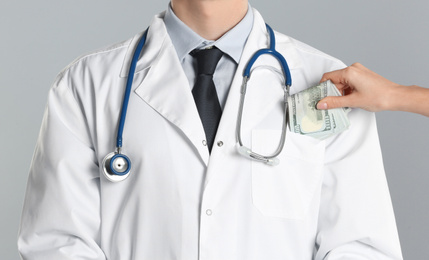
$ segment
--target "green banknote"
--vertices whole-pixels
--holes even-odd
[[[317,110],[316,107],[317,102],[321,99],[328,96],[341,96],[341,94],[331,81],[325,81],[320,84],[290,96],[288,98],[289,123],[290,131],[297,133],[314,137],[322,140],[346,130],[350,125],[347,115],[351,108],[341,108],[326,110]]]

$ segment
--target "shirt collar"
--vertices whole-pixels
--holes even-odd
[[[213,41],[207,40],[197,34],[179,19],[174,13],[170,4],[169,5],[164,18],[164,22],[168,33],[175,48],[180,61],[182,61],[192,50],[206,48],[214,45],[228,55],[238,64],[241,57],[242,51],[253,26],[253,11],[249,4],[247,13],[243,19],[234,27],[217,40]]]

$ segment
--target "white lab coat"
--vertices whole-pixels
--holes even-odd
[[[243,67],[256,50],[267,47],[268,39],[264,21],[255,9],[254,25],[246,45],[228,96],[211,155],[203,144],[205,134],[186,78],[162,20],[163,14],[156,16],[150,27],[147,44],[138,63],[125,126],[123,152],[132,159],[131,176],[123,182],[111,183],[103,176],[101,163],[105,155],[113,151],[119,115],[131,56],[141,33],[130,40],[78,59],[61,72],[49,94],[48,102],[29,177],[18,244],[23,259],[57,260],[64,259],[149,259],[217,260],[240,259],[246,260],[285,259],[297,260],[316,259],[401,259],[401,251],[381,156],[374,115],[357,109],[348,114],[352,125],[349,130],[324,142],[289,132],[278,166],[270,166],[244,158],[236,152],[236,123]],[[246,99],[242,128],[243,142],[257,152],[268,153],[273,152],[279,141],[282,117],[282,98],[281,79],[271,71],[261,67],[252,74]],[[345,67],[342,62],[277,32],[277,48],[289,63],[293,79],[292,94],[316,84],[324,72]],[[256,65],[279,66],[273,58],[264,57]]]

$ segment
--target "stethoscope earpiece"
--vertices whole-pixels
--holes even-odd
[[[129,158],[126,155],[115,152],[112,152],[107,155],[103,160],[103,170],[105,177],[109,180],[113,182],[118,182],[126,179],[129,175],[131,167],[131,163]]]

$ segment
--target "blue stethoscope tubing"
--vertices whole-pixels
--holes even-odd
[[[267,163],[271,165],[276,165],[278,162],[275,157],[280,153],[284,145],[287,120],[287,100],[286,98],[289,93],[289,89],[291,85],[291,79],[289,67],[285,59],[275,48],[275,36],[273,31],[270,26],[266,24],[266,27],[269,34],[270,42],[269,48],[258,50],[250,59],[243,73],[243,82],[241,96],[239,115],[237,122],[237,136],[239,144],[238,151],[243,155],[249,158]],[[260,56],[265,54],[272,55],[280,62],[285,78],[285,116],[283,126],[283,132],[278,150],[271,156],[264,156],[253,152],[248,148],[242,145],[241,136],[241,121],[247,82],[250,77],[252,66]],[[113,182],[118,182],[124,180],[129,176],[131,169],[131,161],[126,155],[121,153],[122,143],[122,138],[130,95],[136,67],[138,59],[146,42],[148,32],[148,28],[143,34],[137,45],[133,55],[129,70],[120,116],[117,133],[116,143],[116,147],[115,151],[106,155],[103,161],[103,171],[106,178]]]
[[[269,44],[269,48],[261,49],[256,52],[251,58],[248,62],[248,63],[243,73],[243,77],[250,78],[251,69],[258,58],[262,55],[266,54],[274,56],[280,63],[283,70],[283,72],[285,76],[285,85],[290,87],[292,85],[292,81],[289,67],[287,62],[283,55],[276,51],[275,44],[275,37],[273,29],[267,24],[266,23],[266,27],[269,34],[270,43]]]
[[[148,29],[147,29],[142,36],[138,43],[133,55],[129,70],[128,75],[121,111],[120,118],[118,126],[116,142],[116,147],[115,152],[109,154],[104,158],[103,163],[103,171],[107,179],[113,182],[117,182],[126,179],[129,175],[131,168],[131,161],[126,155],[121,153],[122,143],[123,138],[122,138],[130,95],[136,67],[138,59],[146,42],[147,37]]]
[[[140,40],[133,55],[133,56],[128,74],[128,80],[127,78],[126,88],[125,92],[121,111],[121,115],[118,128],[116,147],[118,148],[122,147],[122,136],[125,123],[126,116],[129,100],[130,95],[136,67],[137,62],[143,48],[146,42],[146,41],[148,30],[146,30]]]

